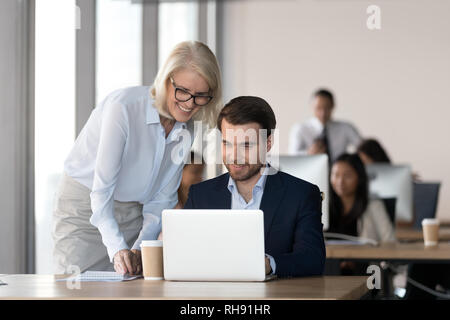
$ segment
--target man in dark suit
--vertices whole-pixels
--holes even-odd
[[[318,187],[305,181],[276,170],[267,163],[264,153],[271,149],[276,120],[273,111],[267,102],[261,98],[245,96],[233,99],[223,108],[218,118],[217,125],[222,134],[222,147],[223,161],[229,172],[216,178],[191,186],[184,209],[261,209],[264,214],[264,226],[266,259],[266,274],[275,274],[280,277],[310,276],[323,274],[325,259],[325,249],[321,219],[321,196]]]

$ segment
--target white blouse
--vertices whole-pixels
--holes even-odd
[[[125,202],[137,201],[143,205],[143,227],[132,249],[138,249],[142,240],[156,239],[161,229],[161,213],[163,209],[176,207],[177,199],[177,190],[181,180],[183,165],[192,145],[193,130],[190,122],[186,123],[176,122],[167,139],[156,108],[150,95],[150,86],[136,86],[117,90],[108,95],[92,112],[86,124],[80,133],[64,165],[65,172],[74,179],[90,189],[91,207],[93,213],[89,221],[99,229],[111,261],[115,253],[122,249],[129,249],[114,217],[114,200]]]
[[[357,226],[358,231],[358,235],[363,238],[371,239],[381,243],[394,242],[396,241],[394,225],[391,221],[383,203],[382,200],[374,199],[369,201],[368,206],[363,214],[358,221]]]

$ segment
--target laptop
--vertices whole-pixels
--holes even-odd
[[[265,277],[264,219],[262,210],[196,210],[172,209],[162,211],[163,253],[164,276],[165,280],[191,281],[263,281],[271,279],[275,276]]]

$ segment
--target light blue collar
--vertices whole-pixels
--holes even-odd
[[[261,176],[258,180],[253,189],[252,193],[253,195],[255,191],[260,190],[264,190],[266,180],[269,167],[266,165],[263,172]],[[236,184],[234,180],[230,175],[228,183],[228,190],[231,192],[233,192],[233,190],[238,190]]]
[[[153,104],[154,102],[152,98],[147,105],[146,119],[146,123],[149,124],[160,124],[160,116],[156,108]],[[182,130],[187,128],[187,124],[182,122],[177,121],[169,134],[167,141],[170,142],[178,140],[181,134]]]
[[[154,100],[153,99],[149,99],[149,102],[147,103],[146,122],[148,124],[153,124],[160,123],[160,119],[159,114],[156,108],[153,104],[154,104]]]

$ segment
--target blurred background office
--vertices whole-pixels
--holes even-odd
[[[394,1],[377,1],[381,11],[381,29],[369,30],[366,25],[369,15],[366,11],[371,1],[266,0],[178,1],[122,0],[1,0],[0,5],[0,173],[2,180],[0,191],[0,273],[52,273],[51,217],[53,196],[63,168],[63,162],[75,139],[95,105],[111,91],[126,86],[151,84],[159,65],[174,45],[182,40],[199,40],[205,42],[217,56],[222,68],[225,102],[238,95],[257,95],[268,101],[277,115],[280,154],[288,154],[290,128],[314,115],[310,103],[312,93],[319,88],[329,88],[335,95],[334,118],[348,121],[355,125],[362,137],[373,137],[387,150],[392,163],[410,165],[425,181],[441,181],[441,189],[436,215],[442,221],[450,221],[450,151],[448,147],[450,110],[445,95],[450,84],[450,1],[435,0],[432,5],[426,0]],[[219,172],[213,168],[205,176],[212,177]]]

